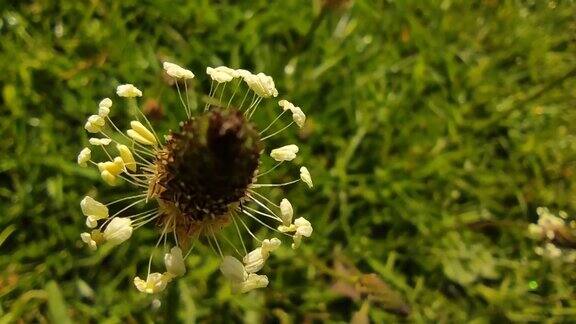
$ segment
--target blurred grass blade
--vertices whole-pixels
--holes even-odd
[[[48,295],[48,304],[49,316],[53,323],[67,324],[71,324],[73,323],[67,314],[67,307],[62,295],[61,291],[58,285],[55,281],[51,281],[47,283],[47,284],[45,289]]]
[[[370,322],[369,316],[370,302],[367,300],[365,300],[362,305],[360,309],[356,312],[353,315],[350,322],[352,324],[369,324]]]
[[[189,324],[195,324],[196,322],[197,310],[196,306],[192,297],[192,292],[188,286],[184,282],[180,282],[179,284],[181,308],[180,309],[179,319],[180,319],[182,323]]]
[[[6,240],[15,230],[16,229],[14,225],[10,225],[4,229],[0,234],[0,248]]]

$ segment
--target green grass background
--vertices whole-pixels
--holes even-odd
[[[534,254],[535,242],[527,237],[526,225],[537,220],[536,206],[575,212],[576,29],[574,1],[465,0],[401,1],[328,1],[329,7],[318,1],[98,1],[42,1],[0,2],[0,323],[21,322],[81,323],[152,322],[341,322],[439,322],[443,323],[529,321],[571,322],[576,320],[576,275],[574,264],[544,259]],[[130,282],[145,265],[156,235],[152,229],[137,232],[125,245],[90,253],[78,238],[85,225],[78,203],[87,192],[103,197],[114,192],[102,184],[96,171],[78,168],[75,155],[88,140],[82,125],[102,97],[113,95],[116,84],[132,82],[144,91],[146,98],[161,101],[166,115],[153,123],[163,130],[174,128],[182,113],[175,94],[162,77],[161,62],[167,58],[189,67],[197,76],[196,90],[208,91],[204,67],[222,65],[262,71],[274,77],[280,93],[299,105],[308,115],[308,125],[297,134],[289,131],[278,140],[298,142],[302,150],[296,164],[307,164],[317,184],[313,192],[299,186],[286,192],[299,214],[313,221],[314,235],[296,252],[286,247],[273,256],[264,270],[272,281],[267,289],[241,296],[233,295],[218,271],[218,258],[205,248],[188,259],[188,273],[161,296],[162,306],[153,311],[150,297],[138,293]],[[129,114],[114,108],[113,117],[126,124]]]

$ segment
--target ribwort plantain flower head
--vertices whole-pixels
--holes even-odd
[[[562,259],[563,261],[576,262],[576,219],[561,210],[557,215],[552,213],[547,207],[538,207],[536,211],[538,215],[538,219],[537,223],[531,223],[528,227],[528,233],[530,237],[539,241],[541,244],[535,248],[536,254],[552,259]]]
[[[81,233],[80,238],[93,251],[103,244],[118,245],[130,239],[137,230],[144,226],[154,226],[159,233],[157,242],[152,251],[145,277],[134,276],[134,285],[142,293],[156,294],[164,290],[170,282],[186,274],[186,257],[192,253],[196,243],[208,245],[222,260],[220,271],[229,281],[234,292],[242,293],[268,286],[268,276],[259,274],[274,251],[280,248],[281,240],[275,237],[259,237],[259,227],[264,227],[292,240],[292,247],[297,248],[305,237],[310,237],[313,231],[311,223],[303,217],[293,218],[295,212],[291,203],[286,198],[276,201],[269,197],[270,190],[303,182],[311,189],[313,185],[310,173],[305,166],[300,166],[300,176],[282,183],[262,183],[284,163],[293,163],[299,150],[297,145],[291,144],[268,150],[266,141],[292,126],[303,127],[306,119],[302,109],[285,100],[277,102],[283,108],[269,124],[262,128],[253,121],[253,116],[263,109],[260,105],[264,99],[279,96],[274,81],[269,75],[221,66],[206,69],[211,85],[203,111],[197,114],[190,103],[189,88],[195,73],[174,63],[164,62],[163,67],[167,75],[173,79],[186,116],[175,129],[166,134],[159,134],[138,106],[137,98],[143,96],[142,91],[132,84],[119,85],[115,93],[131,107],[135,107],[135,117],[123,131],[110,118],[113,101],[107,97],[99,102],[97,114],[88,117],[85,128],[92,136],[89,141],[93,148],[83,148],[77,157],[78,165],[85,167],[92,165],[97,169],[104,183],[129,193],[114,201],[101,202],[87,195],[80,204],[90,231]],[[157,250],[163,250],[164,271],[152,272],[152,261]],[[101,151],[102,160],[95,160],[95,148]],[[262,171],[265,158],[271,166]],[[291,118],[282,115],[287,111],[292,114]],[[249,242],[255,242],[255,247],[249,248]],[[114,107],[122,106],[115,102]]]

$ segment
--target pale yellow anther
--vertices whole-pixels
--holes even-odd
[[[101,131],[105,124],[105,121],[101,116],[97,115],[91,115],[88,119],[85,125],[85,128],[88,132],[93,133],[97,133]]]
[[[87,244],[91,250],[95,250],[97,249],[97,245],[102,243],[104,242],[104,238],[100,230],[96,229],[89,233],[85,232],[80,235],[81,238],[83,242]]]
[[[296,106],[290,102],[286,100],[280,100],[278,103],[282,108],[285,111],[289,110],[291,111],[294,122],[301,128],[303,127],[306,119],[306,117],[301,108]]]
[[[97,115],[90,115],[87,121],[98,126],[102,126],[101,127],[105,125],[105,121],[101,116]]]
[[[131,237],[133,230],[131,219],[124,217],[116,217],[111,220],[104,231],[103,235],[106,240],[107,241],[115,245],[120,244],[127,240]]]
[[[301,167],[300,170],[300,176],[301,180],[307,184],[309,188],[313,188],[313,182],[310,174],[307,168],[305,167]]]
[[[170,252],[165,254],[164,259],[165,265],[168,273],[176,277],[184,275],[186,272],[185,264],[181,249],[178,247],[173,247]]]
[[[295,123],[301,128],[304,126],[306,119],[306,117],[300,107],[295,107],[292,111],[293,115],[292,116]]]
[[[296,154],[299,150],[297,146],[293,144],[289,145],[287,145],[279,148],[273,149],[270,154],[271,157],[275,160],[279,162],[285,161],[289,161],[293,160],[296,156]]]
[[[83,213],[87,218],[86,224],[91,228],[95,227],[98,220],[104,219],[108,217],[108,209],[105,205],[89,196],[85,196],[82,200],[80,204]]]
[[[130,84],[122,84],[124,85],[119,85],[117,88],[117,95],[121,97],[126,97],[130,98],[137,97],[141,97],[142,95],[142,91],[135,87],[134,85]]]
[[[106,118],[108,115],[110,111],[111,105],[112,107],[112,102],[110,98],[104,98],[99,104],[99,110],[98,115],[103,118]]]
[[[118,156],[114,158],[113,163],[115,166],[114,171],[118,172],[116,173],[118,174],[122,173],[123,170],[124,172],[124,167],[125,165],[123,159],[119,156]]]
[[[244,255],[243,261],[245,265],[245,271],[250,274],[251,273],[255,273],[263,267],[265,262],[269,257],[271,252],[275,251],[281,244],[280,240],[276,238],[262,240],[261,246],[253,250],[245,256]]]
[[[245,281],[238,283],[233,283],[232,288],[234,293],[245,293],[255,289],[262,288],[266,288],[269,283],[268,277],[265,275],[260,275],[252,273],[251,272]]]
[[[246,255],[245,255],[243,259],[243,263],[245,264],[245,271],[248,273],[255,273],[259,271],[263,267],[267,257],[266,256],[266,259],[262,253],[262,249],[263,248],[259,247],[250,252]]]
[[[279,239],[275,238],[270,238],[272,239],[264,239],[261,246],[262,250],[262,254],[266,256],[270,254],[269,253],[274,251],[281,245],[281,241]]]
[[[263,73],[259,73],[255,75],[253,74],[246,74],[243,78],[244,80],[250,88],[252,90],[259,96],[264,98],[275,97],[279,94],[276,88],[272,77],[268,76]]]
[[[280,203],[281,218],[284,226],[288,226],[292,223],[293,213],[293,208],[291,204],[288,200],[288,199],[284,198]]]
[[[292,104],[292,103],[284,99],[280,100],[279,100],[278,104],[284,111],[291,110],[296,107]]]
[[[149,145],[156,145],[157,143],[156,139],[151,131],[150,131],[138,121],[133,121],[129,124],[131,125],[131,129],[127,131],[127,134],[136,141],[142,144]]]
[[[110,161],[98,163],[98,167],[101,173],[102,172],[106,171],[115,177],[122,173],[124,169],[124,163],[121,157],[117,157],[112,161]]]
[[[223,260],[220,266],[220,270],[226,278],[233,282],[241,282],[245,281],[248,275],[242,262],[235,258],[231,256],[224,256]]]
[[[80,166],[85,167],[87,166],[87,162],[90,161],[91,157],[91,150],[88,148],[86,147],[82,149],[77,158],[77,162]]]
[[[109,98],[103,98],[99,103],[99,107],[105,107],[110,108],[112,105],[113,104],[111,99]]]
[[[296,228],[295,231],[293,238],[294,243],[292,244],[292,248],[294,249],[298,248],[301,243],[302,237],[310,237],[313,231],[312,225],[309,221],[302,217],[300,217],[294,221],[294,224]]]
[[[182,79],[190,79],[195,77],[195,76],[191,71],[184,68],[176,64],[168,62],[164,62],[163,67],[167,74],[175,78]]]
[[[295,232],[297,227],[293,224],[288,225],[290,226],[281,225],[277,227],[278,231],[282,232],[283,233]]]
[[[229,82],[230,81],[235,78],[239,76],[236,70],[223,66],[220,66],[215,68],[209,67],[207,67],[206,72],[211,78],[213,80],[219,83]]]
[[[121,144],[117,144],[116,148],[117,148],[126,168],[131,171],[134,172],[138,169],[137,168],[136,162],[129,148],[125,145]]]
[[[252,72],[242,69],[236,69],[235,72],[238,76],[239,77],[240,77],[244,80],[254,74],[250,73]]]
[[[168,283],[172,280],[172,276],[166,273],[162,274],[157,272],[153,273],[150,273],[147,277],[145,281],[138,277],[134,277],[134,284],[137,289],[141,292],[150,294],[154,294],[163,291],[166,287]]]
[[[90,144],[96,146],[103,145],[105,146],[110,144],[112,140],[108,138],[90,138],[89,141]]]
[[[98,168],[100,172],[104,172],[103,171],[108,169],[112,164],[113,166],[113,162],[109,161],[105,162],[103,162],[97,163]]]
[[[109,185],[111,186],[115,186],[116,185],[117,177],[111,174],[109,171],[105,170],[103,171],[101,171],[101,176],[104,181]]]

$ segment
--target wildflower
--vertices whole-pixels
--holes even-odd
[[[163,67],[167,74],[175,78],[180,79],[191,79],[195,77],[195,76],[191,71],[181,67],[180,66],[173,63],[168,62],[164,62]]]
[[[539,217],[536,224],[529,224],[528,229],[529,236],[542,242],[542,246],[535,247],[535,253],[543,257],[554,258],[562,257],[562,261],[573,262],[576,260],[576,252],[564,248],[573,248],[576,244],[576,235],[573,230],[574,227],[569,224],[574,221],[567,220],[568,216],[565,212],[560,211],[557,216],[550,212],[547,208],[540,207],[536,210]]]
[[[255,74],[249,71],[221,66],[207,69],[207,73],[216,84],[209,93],[210,100],[202,113],[192,117],[187,80],[195,76],[191,71],[170,62],[164,62],[163,67],[168,75],[179,80],[175,84],[187,117],[177,129],[164,136],[158,136],[145,114],[140,111],[125,133],[118,133],[120,128],[108,116],[113,102],[107,97],[100,102],[98,114],[89,117],[85,127],[88,132],[100,134],[88,140],[102,151],[103,160],[97,160],[97,153],[85,147],[78,156],[78,165],[86,166],[89,161],[97,167],[103,181],[111,186],[126,185],[118,188],[136,188],[114,201],[104,204],[87,197],[80,203],[88,225],[93,231],[81,233],[81,239],[92,249],[105,242],[116,245],[128,240],[136,229],[151,223],[159,229],[159,238],[150,258],[154,257],[159,245],[163,242],[165,272],[153,272],[149,269],[144,280],[136,276],[133,283],[139,291],[153,294],[162,292],[170,282],[186,273],[185,259],[193,250],[195,243],[209,245],[222,259],[220,270],[225,278],[229,280],[233,291],[241,293],[268,286],[268,277],[258,273],[282,242],[277,238],[259,240],[250,228],[257,224],[291,237],[295,247],[312,234],[312,224],[303,218],[293,219],[293,206],[285,197],[278,205],[267,197],[266,188],[287,186],[302,181],[312,188],[312,180],[306,167],[300,168],[300,177],[284,183],[262,182],[263,176],[268,175],[284,162],[294,160],[300,148],[292,144],[273,149],[269,155],[276,164],[263,172],[259,169],[264,164],[261,160],[270,158],[263,154],[266,140],[281,133],[293,123],[301,127],[306,118],[299,107],[287,102],[282,104],[287,107],[262,129],[251,120],[264,98],[278,96],[273,79],[263,73]],[[117,95],[132,98],[143,95],[141,91],[130,83],[117,87]],[[256,247],[248,248],[250,241],[243,238],[248,235],[258,243]],[[292,112],[292,120],[284,120],[282,114],[287,111]],[[231,81],[236,78],[241,78],[227,89],[222,83]],[[239,258],[228,255],[229,250],[237,253]],[[110,148],[113,143],[117,151],[116,157]],[[183,83],[185,91],[183,98],[180,87]],[[241,248],[235,246],[233,241],[242,243]],[[237,236],[238,240],[229,240],[230,236]]]
[[[273,149],[270,154],[271,157],[275,160],[280,162],[283,161],[289,161],[293,160],[296,156],[296,154],[299,150],[298,146],[291,144],[292,145],[287,145],[279,148]]]
[[[141,97],[142,95],[142,91],[135,87],[134,85],[130,84],[124,84],[117,87],[117,91],[116,92],[118,96],[131,98],[132,97]]]
[[[307,168],[305,167],[301,167],[300,170],[300,177],[302,181],[306,183],[309,188],[313,188],[313,184],[311,176]]]
[[[87,162],[90,161],[91,157],[91,150],[88,148],[86,147],[82,149],[77,158],[77,162],[80,166],[85,167],[87,167]]]
[[[550,240],[554,239],[558,230],[562,229],[565,225],[565,221],[561,218],[554,215],[546,208],[542,207],[537,208],[537,213],[539,217],[537,224],[530,224],[529,229],[530,235],[538,237],[536,238],[544,237]]]

